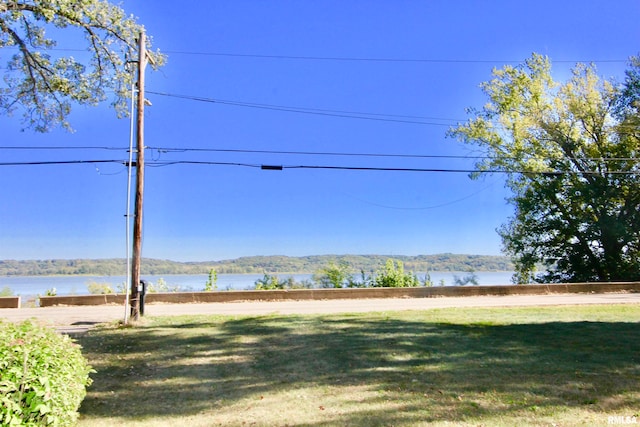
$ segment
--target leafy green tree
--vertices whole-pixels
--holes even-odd
[[[638,121],[640,118],[640,56],[631,58],[631,66],[626,72],[626,79],[621,92],[616,99],[615,112],[616,116],[623,121],[628,120],[632,122],[630,127],[637,129]]]
[[[263,278],[259,279],[254,282],[254,286],[256,290],[267,290],[284,289],[284,283],[280,282],[279,278],[275,275],[271,275],[265,272]]]
[[[319,284],[322,288],[341,288],[348,285],[353,282],[352,276],[350,272],[350,267],[348,263],[344,261],[341,261],[336,264],[334,261],[330,261],[328,265],[322,268],[314,275],[313,280]]]
[[[217,290],[217,283],[218,277],[217,272],[215,269],[211,268],[208,275],[208,278],[205,285],[205,291],[210,291]]]
[[[0,109],[7,115],[21,109],[26,127],[42,132],[48,131],[58,125],[71,129],[67,119],[73,103],[84,105],[95,105],[107,98],[107,93],[115,93],[113,104],[119,115],[126,115],[126,104],[133,75],[126,68],[126,60],[136,60],[138,47],[136,39],[143,28],[133,17],[127,17],[122,9],[104,0],[12,0],[0,2],[0,48],[12,53],[4,71],[4,82],[0,87]],[[57,43],[46,35],[46,31],[59,29],[73,30],[85,36],[87,53],[74,53],[83,59],[61,55],[65,50],[55,50]],[[158,52],[149,54],[152,66],[161,66],[165,58]]]
[[[433,282],[431,278],[431,276],[429,272],[426,272],[422,280],[421,285],[427,287],[431,287],[433,286]]]
[[[385,264],[384,268],[378,271],[373,279],[373,287],[416,287],[421,284],[415,275],[410,273],[405,273],[403,261],[395,261],[392,259],[388,259]]]
[[[594,65],[576,65],[571,78],[562,84],[553,80],[549,58],[535,54],[522,65],[494,70],[492,79],[481,86],[490,101],[480,110],[472,110],[473,118],[451,130],[450,134],[466,143],[479,146],[486,156],[475,166],[482,172],[505,172],[515,213],[498,231],[502,238],[505,251],[512,257],[516,266],[514,281],[520,283],[638,280],[640,275],[640,189],[638,153],[640,148],[640,129],[638,115],[638,60],[634,59],[625,84],[604,80],[598,76]],[[536,274],[536,267],[541,264],[545,273]]]

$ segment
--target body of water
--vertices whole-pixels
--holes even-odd
[[[115,291],[123,289],[127,276],[4,276],[0,278],[0,289],[9,288],[16,295],[44,295],[49,291],[55,289],[56,295],[78,295],[89,294],[88,285],[92,283],[107,284]],[[170,289],[178,288],[185,291],[203,291],[209,275],[203,275],[162,275],[156,276],[148,275],[141,278],[155,284],[161,281]],[[262,278],[263,274],[218,274],[217,291],[253,289],[256,281]],[[513,272],[475,272],[479,285],[510,285]],[[464,272],[430,272],[430,276],[434,286],[450,286],[455,284],[455,277],[463,278],[469,274]],[[282,280],[292,277],[297,282],[312,281],[312,274],[276,274]],[[418,273],[418,278],[422,281],[425,273]]]

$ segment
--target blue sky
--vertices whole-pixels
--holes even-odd
[[[444,136],[449,127],[466,119],[466,107],[481,107],[485,101],[478,84],[490,78],[491,68],[520,63],[534,52],[548,55],[554,63],[554,76],[565,80],[576,61],[595,61],[602,76],[624,78],[625,59],[640,52],[640,4],[637,0],[555,1],[357,1],[195,1],[125,0],[121,6],[144,24],[156,47],[168,54],[168,64],[158,72],[148,71],[146,89],[153,105],[146,109],[146,178],[143,256],[184,261],[219,260],[251,255],[373,254],[406,255],[442,253],[501,254],[501,241],[494,230],[512,213],[500,175],[473,181],[464,173],[365,171],[322,169],[286,169],[278,172],[233,165],[170,165],[153,168],[152,163],[188,160],[210,162],[296,166],[348,166],[435,169],[468,169],[474,165],[470,159],[275,154],[261,151],[442,156],[472,155],[468,148]],[[0,167],[2,198],[0,206],[0,259],[94,258],[125,257],[126,168],[120,164]],[[0,117],[3,146],[128,147],[130,126],[105,105],[94,108],[77,107],[70,118],[74,134],[59,129],[45,135],[21,130],[20,117]],[[0,149],[4,161],[126,159],[126,150],[12,150]],[[249,107],[247,103],[317,111],[313,114]],[[71,49],[83,46],[82,39],[69,35],[58,47]],[[165,94],[203,98],[225,102],[202,102]],[[250,152],[196,151],[192,149],[243,150]]]

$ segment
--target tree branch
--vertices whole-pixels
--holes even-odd
[[[44,102],[39,96],[40,91],[38,85],[39,81],[45,88],[45,93],[49,94],[56,105],[60,116],[64,116],[64,103],[56,94],[56,89],[50,85],[50,78],[57,73],[52,70],[35,55],[31,51],[23,39],[11,28],[7,26],[4,20],[0,19],[0,29],[9,34],[16,44],[17,44],[22,55],[22,62],[28,74],[28,81],[31,86],[31,90],[25,91],[20,91],[20,95],[27,96],[31,98],[34,105],[42,109]]]

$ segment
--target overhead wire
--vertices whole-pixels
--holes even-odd
[[[481,159],[488,158],[484,156],[440,155],[412,154],[384,153],[348,152],[333,152],[311,151],[272,150],[240,149],[216,148],[171,147],[153,147],[151,146],[147,149],[155,150],[168,153],[173,152],[203,152],[226,153],[257,154],[305,155],[316,156],[334,156],[357,157],[371,157],[394,158],[416,158],[461,159]]]
[[[250,154],[264,154],[318,156],[355,157],[390,158],[435,159],[481,160],[488,160],[495,159],[495,156],[434,154],[398,153],[347,152],[323,151],[274,150],[246,149],[214,148],[190,147],[176,147],[146,146],[145,149],[156,151],[159,153],[175,153],[198,152],[223,153]],[[129,152],[129,148],[125,147],[72,146],[0,146],[0,150],[6,149],[13,150],[74,150],[97,149],[112,150]],[[586,161],[609,162],[617,161],[640,162],[640,158],[624,157],[611,157],[601,158],[585,158]],[[507,155],[501,158],[509,158]]]
[[[387,114],[306,107],[296,107],[218,99],[190,95],[174,94],[163,92],[147,91],[148,93],[157,95],[225,105],[299,113],[349,118],[364,120],[372,120],[438,126],[450,126],[450,124],[433,122],[433,120],[458,123],[465,120],[456,119],[394,114]],[[197,55],[230,56],[265,58],[298,59],[371,61],[378,62],[382,61],[401,62],[424,62],[467,63],[519,62],[521,61],[470,60],[454,59],[408,59],[374,58],[303,56],[279,55],[261,55],[207,52],[167,51],[167,53]],[[615,59],[607,59],[603,60],[591,60],[586,62],[606,62],[610,63],[627,62],[629,60]],[[81,49],[68,49],[58,48],[53,50],[79,51]],[[583,62],[581,61],[556,60],[555,62]]]
[[[473,59],[451,58],[403,58],[381,57],[336,56],[308,55],[274,54],[247,53],[227,52],[199,51],[177,50],[164,50],[163,54],[199,56],[205,56],[253,59],[319,61],[356,62],[407,63],[476,64],[511,63],[519,63],[524,62],[524,59]],[[629,59],[610,58],[608,59],[556,59],[552,61],[555,63],[628,63]],[[90,49],[84,48],[75,48],[53,47],[46,49],[51,51],[76,52],[86,52]],[[4,49],[19,49],[15,46],[5,46]]]
[[[121,151],[125,151],[129,149],[126,147],[118,147],[96,146],[0,146],[0,150],[91,150],[93,149],[98,150]]]
[[[189,160],[177,160],[175,161],[158,161],[146,162],[145,164],[150,167],[163,167],[177,165],[198,165],[221,166],[234,166],[252,168],[256,168],[260,169],[264,166],[260,164],[243,163],[239,162],[225,162],[211,161]]]
[[[414,124],[438,126],[451,126],[451,124],[434,122],[429,120],[442,120],[455,121],[455,119],[431,118],[425,117],[424,121],[414,119],[420,116],[406,116],[394,114],[367,113],[353,112],[338,110],[323,109],[302,107],[292,107],[270,104],[253,103],[234,101],[196,96],[153,91],[146,90],[146,93],[161,96],[183,99],[194,101],[251,108],[316,115],[378,121]]]
[[[496,180],[488,185],[472,193],[460,198],[446,202],[441,203],[427,206],[411,207],[393,206],[385,204],[369,201],[355,195],[343,192],[341,193],[345,195],[363,203],[370,205],[387,209],[411,211],[428,210],[435,209],[451,205],[456,204],[469,199],[476,196],[492,187],[496,184]]]
[[[43,161],[38,161],[4,162],[0,162],[0,166],[30,166],[53,165],[59,165],[82,164],[89,164],[112,163],[121,163],[119,164],[127,163],[122,160],[115,160],[112,159],[108,160],[65,160]]]
[[[393,114],[386,114],[304,107],[294,107],[279,105],[244,102],[151,91],[147,91],[148,94],[226,105],[297,113],[378,121],[437,126],[452,126],[450,124],[435,121],[460,122],[454,119]],[[313,169],[365,171],[412,172],[455,173],[511,173],[503,170],[488,170],[466,169],[388,167],[343,166],[329,165],[292,165],[272,166],[261,164],[183,160],[169,161],[162,161],[157,160],[146,163],[151,167],[162,167],[174,165],[204,165],[233,166],[279,170],[286,169]],[[169,54],[268,59],[359,62],[474,64],[485,63],[511,63],[519,61],[445,59],[377,58],[351,57],[336,57],[248,54],[208,52],[165,51]],[[489,156],[467,156],[400,154],[320,152],[230,149],[175,148],[147,147],[162,152],[184,152],[188,151],[296,155],[407,158],[474,159],[489,159]],[[131,166],[131,161],[113,160],[71,160],[59,161],[2,162],[0,166],[49,165],[120,163]],[[128,148],[87,146],[72,147],[68,146],[54,146],[44,147],[32,146],[30,147],[0,147],[9,150],[70,150],[74,149],[99,150],[129,150]],[[555,63],[584,62],[615,63],[627,62],[629,60],[610,59],[582,61],[554,60]],[[610,174],[638,175],[634,172],[614,171]],[[618,160],[639,161],[631,158],[599,159],[610,161]],[[539,172],[550,175],[561,175],[565,172]],[[444,206],[466,199],[472,196],[434,207]],[[599,172],[585,171],[580,174],[594,174]],[[54,49],[71,51],[75,49]]]
[[[382,113],[361,112],[331,109],[323,109],[311,107],[288,106],[273,104],[258,103],[228,100],[200,96],[168,93],[147,90],[146,93],[161,96],[207,103],[259,109],[305,114],[354,119],[411,124],[449,127],[466,121],[470,118],[464,119],[444,118],[424,116],[394,114]],[[636,127],[618,123],[617,127],[620,135],[635,135]],[[626,128],[632,129],[635,132],[619,132]],[[441,122],[452,122],[450,123],[439,123]],[[499,129],[502,126],[495,126]]]
[[[268,150],[246,149],[213,148],[179,147],[163,147],[147,146],[148,149],[155,150],[168,153],[173,152],[198,152],[231,153],[254,154],[271,154],[294,155],[329,156],[362,157],[401,158],[432,159],[461,159],[468,160],[495,159],[495,156],[461,155],[412,154],[392,153],[351,152],[296,151],[288,150]],[[585,158],[585,160],[592,161],[600,161],[604,162],[611,161],[633,161],[640,162],[640,158],[620,157],[609,157],[607,158]],[[508,156],[503,156],[500,158],[511,158]]]
[[[315,169],[338,170],[367,171],[411,172],[457,173],[476,174],[480,173],[485,174],[491,174],[495,173],[502,174],[543,175],[551,176],[572,175],[600,175],[604,172],[594,171],[554,171],[556,170],[540,171],[512,170],[496,169],[458,169],[436,168],[418,168],[396,167],[377,167],[355,166],[308,165],[298,165],[284,166],[283,164],[282,169]],[[639,175],[640,171],[635,172],[629,171],[608,171],[604,174],[617,175]]]
[[[309,61],[327,61],[350,62],[375,62],[398,63],[433,63],[456,64],[481,64],[504,63],[520,63],[524,60],[476,59],[444,58],[388,58],[383,57],[323,56],[295,55],[257,54],[245,54],[239,53],[217,52],[175,51],[170,50],[162,52],[168,54],[204,56],[267,59],[300,60]],[[562,59],[552,61],[559,63],[623,63],[628,62],[628,59],[608,59],[574,60]]]
[[[425,120],[451,121],[455,122],[460,121],[455,119],[428,117],[409,115],[374,113],[304,107],[293,107],[280,105],[244,102],[151,91],[146,92],[152,94],[203,102],[280,111],[371,120],[442,126],[450,126],[450,124],[430,122]],[[191,148],[187,147],[177,148],[147,147],[161,152],[176,152],[199,151],[239,153],[333,156],[419,158],[464,159],[491,159],[491,156],[466,156],[398,154],[358,153],[317,152],[264,150]],[[170,51],[166,53],[224,56],[234,56],[264,58],[331,60],[378,61],[409,62],[436,62],[459,63],[492,62],[487,60],[431,59],[412,59],[332,57],[262,55],[253,55],[207,52]],[[316,166],[300,165],[286,168],[343,168],[367,170],[427,171],[432,172],[462,172],[471,173],[480,171],[470,170],[442,169],[382,168],[331,166]],[[15,150],[68,150],[77,149],[130,150],[123,147],[89,146],[31,146],[23,147],[7,146],[0,149]],[[60,164],[107,162],[114,162],[110,160],[85,160],[81,161],[57,162],[12,162],[0,163],[0,166],[22,165]],[[606,159],[591,159],[606,161],[639,161],[632,158],[608,158]],[[162,163],[158,162],[158,166],[184,163],[197,164],[201,162],[183,161],[177,161],[168,163]],[[239,166],[257,166],[240,163],[203,162],[207,164],[227,164]],[[623,62],[627,60],[603,60],[597,61],[593,60],[589,62]],[[573,62],[571,61],[554,61],[558,62]]]
[[[255,168],[259,168],[263,170],[280,171],[288,169],[306,169],[354,171],[408,172],[451,173],[482,174],[512,174],[557,176],[568,175],[599,175],[603,174],[614,175],[639,175],[640,171],[610,171],[604,172],[588,170],[586,171],[557,171],[553,170],[543,171],[512,170],[496,169],[479,169],[463,168],[459,169],[447,168],[423,168],[370,166],[309,165],[260,164],[250,163],[227,162],[194,160],[178,160],[174,161],[163,161],[151,162],[145,163],[151,167],[161,167],[173,165],[213,165],[236,166]]]
[[[149,167],[162,167],[178,165],[234,166],[279,171],[289,169],[359,171],[437,173],[495,174],[512,174],[558,176],[569,175],[579,175],[583,176],[596,175],[606,175],[631,176],[640,175],[640,171],[605,171],[607,172],[589,170],[583,171],[559,171],[555,170],[539,171],[492,169],[464,168],[457,169],[453,168],[393,167],[379,166],[358,166],[336,165],[295,165],[231,162],[195,160],[170,160],[166,161],[151,161],[144,164]],[[0,166],[31,166],[54,165],[87,164],[114,163],[128,166],[129,164],[126,160],[108,159],[101,159],[97,160],[69,160],[0,162]]]

